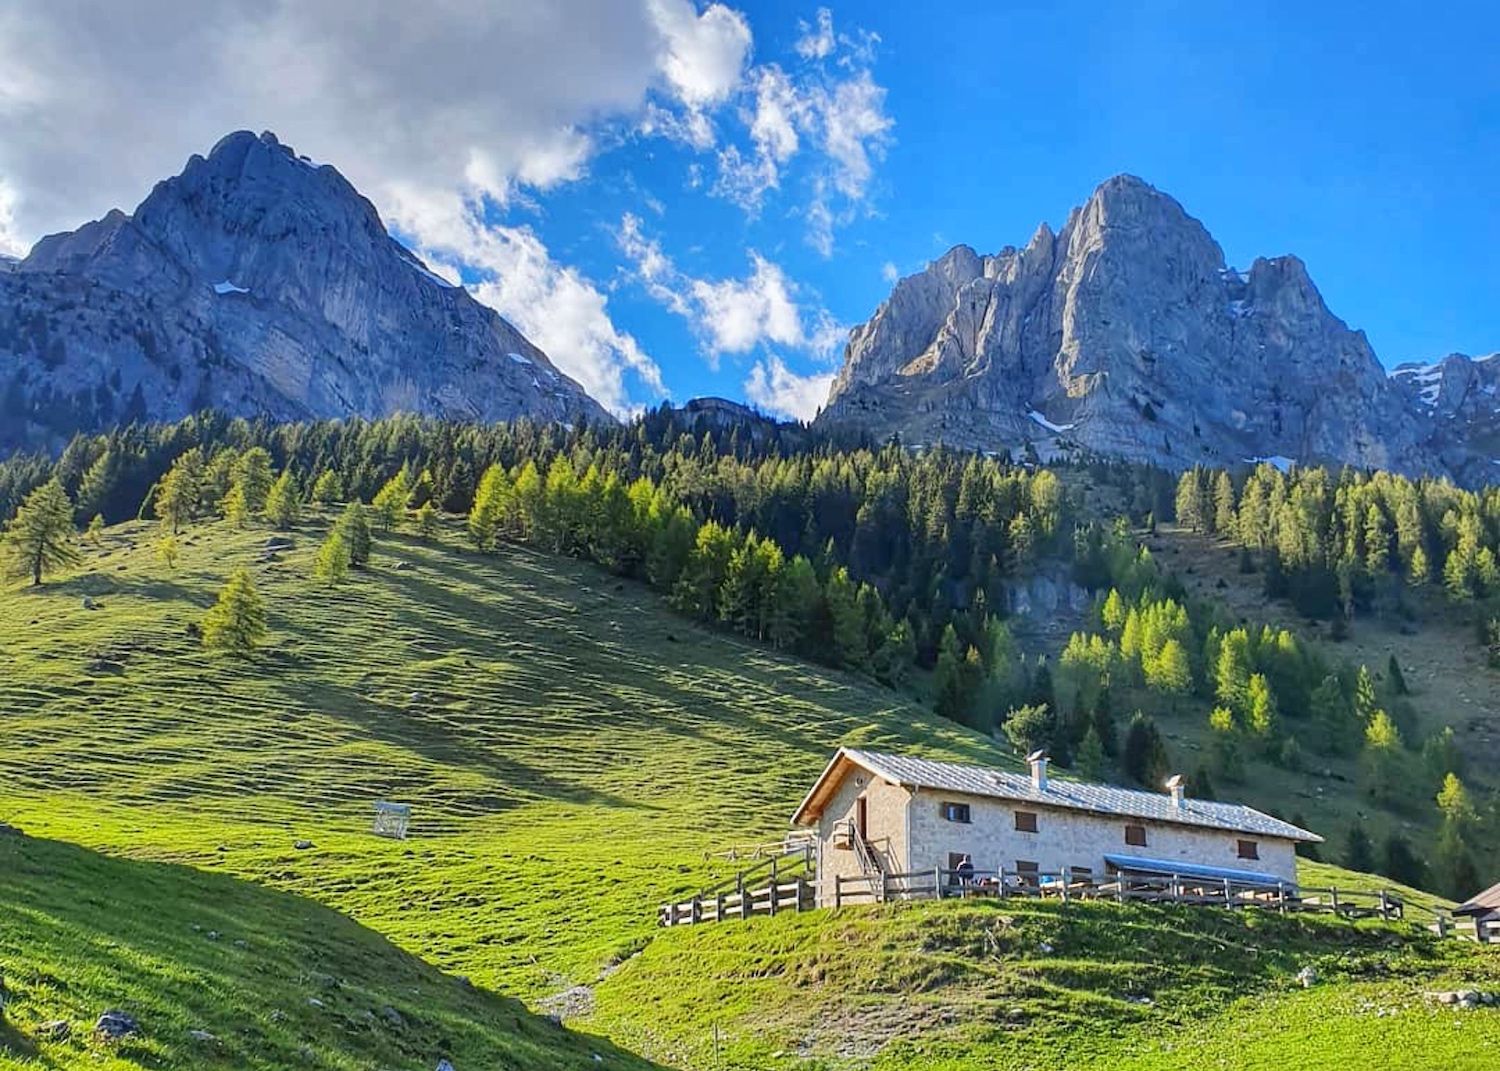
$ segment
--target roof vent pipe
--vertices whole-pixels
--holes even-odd
[[[1185,783],[1182,775],[1176,774],[1166,780],[1165,785],[1171,796],[1173,807],[1180,809],[1184,807]]]
[[[1032,784],[1035,791],[1040,792],[1046,792],[1048,785],[1047,767],[1049,761],[1045,750],[1038,750],[1027,756],[1027,761],[1030,767]]]

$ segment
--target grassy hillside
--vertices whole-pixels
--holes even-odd
[[[202,525],[188,530],[175,571],[152,556],[153,525],[111,528],[78,570],[40,589],[0,589],[0,816],[44,840],[5,842],[23,863],[0,871],[0,897],[36,906],[0,921],[0,967],[21,998],[11,1005],[10,1058],[27,1053],[35,1024],[58,1017],[82,1024],[107,1005],[134,1002],[156,1023],[139,1061],[170,1068],[205,1065],[182,1036],[201,1027],[226,1040],[226,1066],[288,1066],[293,1036],[327,1066],[429,1066],[444,1040],[479,1066],[551,1067],[529,1054],[550,1029],[486,993],[464,991],[432,968],[469,976],[479,988],[535,1001],[577,984],[595,984],[592,1029],[664,1063],[713,1068],[712,1029],[721,1027],[720,1059],[767,1067],[805,1050],[816,1067],[842,1051],[822,1026],[848,1013],[875,1024],[845,1056],[896,1066],[956,1066],[1012,1036],[997,1003],[1009,992],[1028,1023],[1061,1023],[1014,1034],[1072,1054],[1078,1027],[1111,1008],[1105,1055],[1155,1036],[1163,1021],[1123,998],[1158,991],[1177,1004],[1171,1024],[1200,1030],[1233,1015],[1263,1026],[1300,1014],[1286,977],[1308,955],[1342,963],[1342,940],[1199,914],[1076,913],[938,904],[890,915],[859,911],[660,934],[654,905],[740,866],[716,854],[779,838],[795,803],[839,740],[989,762],[1012,761],[987,742],[877,688],[690,625],[648,592],[587,566],[514,548],[481,558],[448,532],[431,544],[403,534],[379,539],[373,568],[330,591],[309,579],[320,526],[314,521],[277,560],[260,561],[267,533]],[[270,610],[270,642],[247,662],[203,651],[191,630],[233,566],[250,565]],[[1486,977],[1494,963],[1456,944],[1399,950],[1401,991],[1445,977]],[[309,1019],[305,977],[342,976],[336,1033]],[[413,804],[412,839],[396,843],[368,833],[373,800]],[[1209,928],[1235,955],[1174,982],[1171,967]],[[961,942],[999,928],[1010,953],[981,972],[954,969],[973,954]],[[1039,965],[1023,948],[1035,934],[1075,935],[1072,951]],[[403,1034],[363,1020],[388,1004],[418,1026]],[[45,1059],[64,1067],[92,1059],[82,1042]],[[1388,986],[1350,976],[1338,995]],[[237,938],[267,958],[254,964],[236,960]],[[296,1018],[272,1023],[269,1011],[297,1001]],[[204,946],[193,923],[230,939]],[[1121,926],[1141,941],[1116,956]],[[65,875],[78,896],[56,895],[54,875]],[[559,1048],[559,1067],[590,1044]],[[902,1017],[912,990],[923,1018]],[[1132,962],[1151,965],[1136,990]],[[1351,1004],[1351,1032],[1369,1026]],[[151,903],[147,917],[119,905]]]
[[[354,1071],[375,1067],[432,1067],[444,1057],[459,1066],[565,1070],[587,1065],[640,1070],[649,1065],[597,1038],[583,1037],[528,1012],[518,1001],[475,988],[394,947],[388,940],[305,898],[194,868],[107,856],[58,841],[0,835],[0,962],[9,996],[4,1024],[0,1024],[0,1067],[70,1068],[207,1067],[313,1067]],[[95,1018],[106,1009],[124,1010],[139,1023],[139,1034],[111,1045],[90,1037]],[[57,1037],[56,1023],[67,1023],[67,1037]]]
[[[1500,958],[1455,941],[1437,942],[1373,924],[1166,906],[953,901],[843,910],[669,930],[598,987],[592,1025],[662,1061],[714,1068],[872,1067],[877,1069],[1166,1068],[1193,1066],[1319,1069],[1367,1067],[1363,1054],[1380,1050],[1383,1068],[1479,1071],[1500,1060],[1500,1013],[1441,1010],[1422,994],[1434,988],[1493,987],[1500,979]],[[1309,965],[1318,973],[1318,984],[1303,992],[1295,974]]]
[[[0,678],[0,817],[32,831],[135,858],[183,862],[251,879],[334,906],[438,965],[529,998],[587,979],[653,935],[656,903],[731,867],[704,854],[780,838],[795,803],[841,737],[890,746],[917,742],[950,756],[997,758],[980,739],[870,686],[695,627],[665,610],[657,597],[580,564],[513,548],[490,558],[401,536],[379,541],[374,568],[331,591],[308,579],[318,534],[297,533],[298,547],[278,562],[257,562],[266,532],[194,527],[173,573],[151,555],[154,527],[112,528],[78,573],[36,590],[8,587],[1,598],[0,659],[13,671]],[[271,640],[248,662],[205,652],[189,632],[233,566],[250,563],[270,611]],[[373,800],[397,799],[413,804],[413,838],[401,844],[368,835]]]

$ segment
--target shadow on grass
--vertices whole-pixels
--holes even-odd
[[[7,835],[0,843],[0,959],[10,992],[9,1025],[0,1028],[0,1056],[40,1056],[42,1066],[70,1066],[102,1046],[88,1035],[95,1017],[106,1008],[120,1008],[138,1019],[141,1033],[114,1046],[115,1056],[160,1068],[327,1066],[432,1066],[445,1057],[459,1067],[489,1066],[541,1071],[588,1066],[644,1071],[653,1065],[601,1039],[574,1033],[529,1012],[523,1005],[444,974],[346,917],[303,897],[180,865],[120,859],[57,841]],[[41,1022],[69,1021],[73,1037],[60,1042],[34,1041]]]

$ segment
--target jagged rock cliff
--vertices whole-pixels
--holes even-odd
[[[544,420],[613,419],[508,322],[432,272],[387,233],[375,209],[331,166],[313,164],[267,134],[239,132],[220,140],[207,157],[193,156],[180,176],[161,182],[131,216],[117,210],[74,231],[41,239],[25,259],[0,266],[0,449],[56,446],[76,430],[91,430],[134,419],[173,419],[210,406],[232,414],[287,419],[383,415],[401,411],[495,421],[527,414]]]
[[[985,449],[1035,447],[1043,456],[1068,449],[1182,467],[1198,463],[1225,465],[1265,456],[1406,470],[1459,472],[1455,459],[1468,445],[1444,447],[1432,418],[1380,364],[1361,331],[1352,330],[1327,309],[1301,261],[1291,256],[1256,260],[1246,273],[1229,268],[1217,243],[1176,201],[1135,177],[1117,176],[1102,184],[1056,235],[1044,223],[1025,247],[984,257],[960,245],[916,275],[901,280],[871,320],[854,330],[819,426],[855,425],[913,443],[937,441]]]

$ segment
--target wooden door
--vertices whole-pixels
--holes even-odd
[[[856,816],[855,821],[857,833],[862,839],[868,839],[867,814],[867,799],[861,795],[856,802]]]

